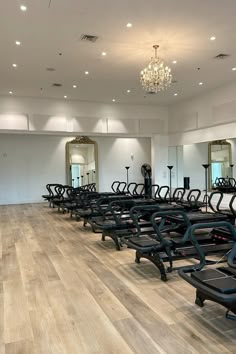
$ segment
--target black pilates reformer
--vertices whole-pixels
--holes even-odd
[[[207,255],[212,255],[225,253],[232,248],[233,243],[232,240],[228,240],[224,243],[215,242],[209,233],[205,234],[195,235],[190,231],[192,226],[185,212],[176,210],[174,211],[157,212],[152,215],[151,219],[155,234],[149,235],[140,235],[133,237],[122,237],[122,242],[126,244],[129,248],[134,249],[136,252],[135,262],[140,263],[141,258],[145,258],[152,262],[159,270],[161,275],[161,279],[165,281],[167,280],[166,273],[178,269],[173,267],[174,261],[178,260],[191,258],[194,259],[203,253]],[[174,216],[176,215],[181,216],[183,225],[186,230],[183,236],[179,236],[175,235],[171,237],[166,234],[166,229],[165,220],[167,216]],[[205,229],[211,227],[217,226],[219,224],[217,223],[208,223],[200,224]],[[165,268],[164,262],[169,262],[169,267]],[[215,262],[210,260],[209,263],[213,263]],[[195,227],[199,229],[198,225]]]
[[[184,267],[179,270],[179,275],[186,281],[196,288],[196,296],[195,303],[202,308],[206,299],[220,304],[226,308],[226,318],[236,320],[236,231],[230,223],[224,222],[220,222],[218,226],[222,228],[228,229],[228,231],[231,235],[231,237],[234,242],[232,249],[228,254],[226,267],[221,266],[216,268],[203,269],[206,263],[204,254],[201,255],[201,261],[199,265],[192,267]],[[195,225],[191,228],[194,232],[200,225]],[[230,314],[231,311],[234,314]]]

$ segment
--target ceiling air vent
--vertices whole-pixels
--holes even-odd
[[[59,83],[53,83],[52,86],[55,87],[61,87],[63,85]]]
[[[82,40],[80,41],[95,42],[96,42],[98,38],[98,36],[92,35],[82,34],[84,35],[81,35],[80,39]]]
[[[225,59],[231,55],[228,54],[221,53],[219,54],[218,55],[213,58],[215,59],[221,60]]]

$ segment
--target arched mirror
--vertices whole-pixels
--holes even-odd
[[[211,167],[210,169],[209,178],[211,188],[214,184],[217,178],[224,177],[232,177],[232,159],[231,144],[225,140],[217,140],[219,141],[214,141],[209,143],[208,148],[209,159],[209,163]]]
[[[87,185],[92,183],[96,183],[96,190],[98,190],[97,176],[98,174],[97,151],[97,143],[89,138],[90,137],[80,136],[66,143],[66,168],[67,184],[68,184],[74,187],[79,187]]]

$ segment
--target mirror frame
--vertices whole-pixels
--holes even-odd
[[[66,181],[69,186],[70,184],[70,144],[78,145],[83,144],[92,144],[94,145],[94,149],[95,169],[95,174],[96,188],[97,192],[99,190],[98,181],[98,153],[97,142],[90,139],[89,137],[85,136],[78,136],[73,139],[73,140],[66,142],[65,148],[66,152]]]
[[[232,147],[231,143],[225,140],[216,140],[208,143],[208,162],[210,165],[210,167],[208,175],[208,190],[211,190],[212,188],[211,182],[212,170],[211,166],[212,162],[211,157],[211,151],[212,153],[211,147],[214,145],[228,145],[229,147],[229,165],[232,164]]]

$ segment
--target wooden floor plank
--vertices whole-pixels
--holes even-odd
[[[139,265],[134,262],[134,252],[126,248],[117,253],[112,240],[101,242],[101,234],[93,234],[89,226],[84,228],[81,221],[71,220],[68,214],[62,214],[43,203],[0,207],[0,354],[109,354],[113,353],[126,354],[131,353],[144,354],[167,353],[236,353],[236,322],[226,320],[224,316],[225,310],[220,305],[209,302],[201,309],[194,304],[195,290],[174,273],[168,275],[169,279],[167,283],[161,282],[158,270],[149,262],[144,260]]]
[[[9,343],[21,340],[28,339],[32,339],[32,331],[29,319],[29,315],[27,306],[27,302],[22,283],[21,279],[16,280],[4,281],[3,285],[4,301],[4,343]]]
[[[58,261],[57,266],[57,271],[66,289],[75,312],[78,325],[78,331],[82,334],[84,345],[88,346],[88,342],[92,348],[87,348],[85,352],[103,352],[107,350],[109,352],[115,352],[119,346],[121,352],[133,353],[131,351],[102,309],[98,304],[75,270],[68,263],[66,265]],[[90,338],[92,334],[92,342],[90,343]],[[55,256],[54,261],[55,263]]]
[[[33,258],[33,256],[30,247],[27,241],[23,236],[22,240],[17,242],[15,246],[16,248],[16,253],[21,275],[23,282],[23,284],[27,284],[29,282],[36,280],[39,276],[38,272],[36,270],[36,264]]]
[[[57,269],[60,274],[60,267],[67,268],[70,272],[76,272],[80,280],[81,280],[95,300],[99,305],[111,321],[115,321],[123,319],[130,318],[131,314],[127,310],[117,299],[114,295],[100,280],[91,270],[90,268],[86,266],[83,262],[76,257],[68,259],[67,262],[68,262],[67,267],[63,264],[63,256],[59,257],[51,257],[56,269]],[[83,269],[83,272],[80,272],[79,269]]]
[[[158,354],[158,353],[162,354],[166,353],[151,337],[143,328],[134,318],[130,318],[132,319],[126,319],[120,320],[116,322],[115,323],[116,328],[118,329],[121,335],[129,345],[135,353],[140,354],[147,353],[147,349],[148,350],[148,354]]]
[[[41,354],[45,353],[52,354],[57,353],[59,354],[66,353],[66,343],[64,343],[63,339],[57,325],[58,325],[56,320],[52,309],[50,303],[45,287],[41,279],[39,281],[35,281],[30,283],[28,287],[28,296],[30,299],[30,303],[31,307],[30,316],[31,324],[34,338],[35,350],[36,354]]]
[[[48,256],[45,250],[45,252],[33,252],[33,258],[36,265],[36,269],[39,274],[40,274],[40,278],[44,281],[59,280],[59,277],[55,269]]]
[[[21,340],[23,341],[13,342],[5,345],[5,354],[34,354],[35,352],[34,348],[33,341],[25,340]]]

